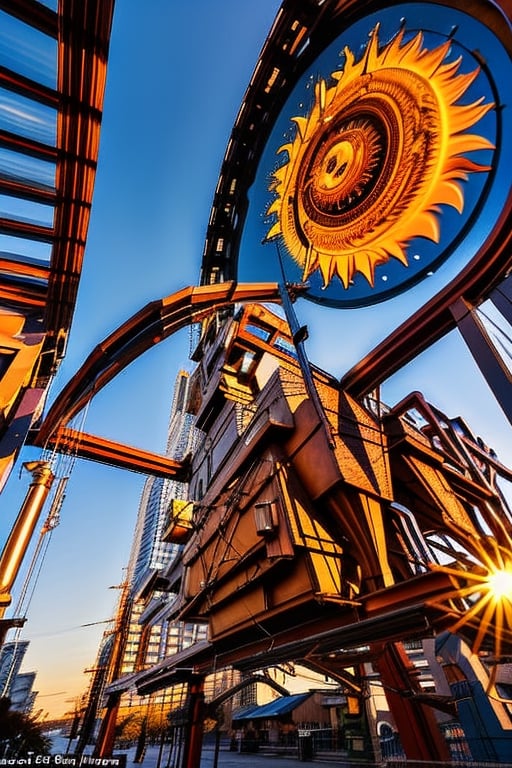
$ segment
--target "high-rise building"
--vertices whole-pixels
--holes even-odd
[[[0,650],[0,697],[6,697],[10,699],[12,709],[25,712],[30,712],[34,703],[35,694],[32,689],[35,681],[35,672],[20,673],[21,666],[29,645],[29,641],[13,640],[4,644]]]
[[[168,604],[174,597],[167,589],[166,574],[181,550],[181,545],[164,540],[164,533],[168,523],[168,512],[172,500],[187,500],[188,488],[184,482],[151,476],[146,480],[141,496],[130,556],[121,590],[114,627],[106,631],[104,640],[99,650],[97,667],[103,670],[100,687],[96,675],[90,685],[86,706],[88,726],[84,720],[82,741],[83,746],[95,722],[105,684],[151,667],[166,657],[182,650],[206,637],[206,626],[194,623],[168,620]],[[190,375],[181,369],[175,383],[170,414],[166,452],[167,457],[180,460],[193,451],[198,435],[194,425],[194,416],[185,410],[189,392]],[[184,702],[185,688],[177,685],[174,689],[161,691],[151,696],[151,701],[168,710],[180,707]],[[138,706],[146,702],[127,686],[122,706]],[[224,671],[222,688],[232,684],[230,673],[228,682]],[[106,642],[118,632],[118,642]]]
[[[130,584],[130,593],[135,597],[148,581],[170,564],[178,552],[177,545],[161,540],[167,519],[167,510],[171,499],[185,499],[187,492],[187,483],[156,477],[149,477],[146,482],[142,494],[128,569],[127,577]],[[179,460],[192,450],[195,438],[194,417],[184,410],[189,383],[189,374],[183,370],[177,375],[171,407],[166,453],[168,457]]]
[[[172,499],[186,499],[188,486],[183,482],[150,476],[145,483],[139,507],[135,532],[126,577],[127,598],[130,607],[125,631],[123,659],[120,668],[120,675],[128,674],[150,666],[165,656],[177,651],[198,639],[198,627],[194,625],[181,625],[170,628],[158,619],[158,611],[169,598],[169,594],[161,589],[164,573],[180,551],[180,546],[163,540],[163,534],[167,524],[168,509]],[[194,416],[185,410],[190,378],[186,371],[181,370],[176,379],[171,406],[166,453],[168,457],[180,460],[193,450],[195,439]]]

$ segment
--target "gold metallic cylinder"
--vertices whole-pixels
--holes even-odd
[[[44,461],[25,462],[24,467],[31,473],[33,478],[21,509],[0,557],[0,617],[3,616],[4,609],[11,603],[10,591],[14,583],[27,550],[36,525],[53,482],[54,478],[49,462]]]

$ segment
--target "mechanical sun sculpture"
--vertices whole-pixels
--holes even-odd
[[[466,132],[495,106],[481,98],[467,106],[458,103],[479,74],[479,68],[469,73],[459,74],[462,57],[446,62],[451,46],[450,40],[431,50],[424,47],[421,31],[405,43],[403,29],[387,44],[380,48],[377,24],[359,62],[346,46],[344,70],[331,73],[335,85],[329,86],[323,78],[316,83],[314,103],[308,115],[291,118],[296,125],[295,140],[280,147],[277,153],[286,153],[288,159],[274,172],[272,186],[276,196],[266,212],[277,217],[267,234],[267,241],[280,236],[288,251],[303,271],[303,281],[319,269],[325,288],[337,275],[346,290],[360,271],[373,288],[375,268],[395,257],[407,267],[407,243],[420,235],[437,243],[440,237],[440,205],[449,205],[462,213],[464,198],[461,182],[471,173],[491,170],[467,157],[466,153],[495,147],[484,137]]]

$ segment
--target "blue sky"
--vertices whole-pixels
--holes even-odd
[[[208,218],[220,167],[231,129],[260,50],[280,4],[275,0],[241,3],[237,0],[185,2],[118,0],[115,10],[102,129],[100,153],[85,262],[67,354],[51,393],[57,393],[96,344],[146,303],[198,282]],[[108,588],[121,582],[128,557],[144,477],[88,462],[78,462],[71,477],[59,527],[54,531],[28,614],[22,637],[32,641],[23,669],[38,669],[36,686],[41,695],[35,705],[58,715],[74,704],[67,702],[86,688],[89,678],[82,670],[93,667],[104,624],[81,629],[81,625],[110,618],[119,592]],[[91,405],[83,429],[161,453],[165,450],[168,417],[175,375],[181,366],[189,367],[189,337],[186,331],[149,352],[127,370]],[[1,537],[5,537],[29,485],[29,473],[14,471],[2,499]]]
[[[114,17],[98,171],[84,269],[67,354],[51,393],[56,394],[98,342],[144,304],[198,281],[208,217],[220,167],[231,129],[262,45],[279,6],[278,0],[261,0],[245,3],[235,0],[185,2],[118,0]],[[108,588],[122,582],[144,477],[87,462],[77,462],[68,485],[61,522],[54,532],[31,603],[22,637],[32,641],[24,668],[38,670],[36,688],[41,692],[36,707],[57,715],[70,708],[89,683],[83,669],[93,667],[105,620],[110,618],[119,592]],[[174,378],[180,367],[190,368],[188,333],[184,331],[145,354],[93,400],[82,428],[86,431],[163,453]],[[391,404],[417,388],[450,416],[461,414],[494,447],[505,464],[512,461],[509,428],[458,335],[451,334],[384,385],[384,399]],[[307,350],[312,361],[338,376],[383,336],[383,328],[402,320],[406,298],[348,314],[301,301],[295,306],[300,322],[310,326]],[[2,500],[2,532],[5,536],[28,486],[28,474],[14,472]]]

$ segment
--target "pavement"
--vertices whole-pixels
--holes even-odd
[[[300,760],[298,754],[294,756],[279,756],[262,753],[241,753],[229,750],[229,746],[226,742],[221,744],[221,748],[217,754],[213,743],[206,743],[203,747],[200,768],[299,768],[303,766],[324,766],[324,768],[354,768],[354,766],[364,766],[365,762],[357,761],[337,760],[332,756],[316,756],[315,760]],[[115,750],[115,755],[126,754],[126,768],[178,768],[180,764],[179,756],[170,753],[169,745],[165,744],[162,749],[157,745],[147,745],[142,761],[134,763],[135,748],[124,750]],[[52,754],[73,754],[73,745],[69,745],[68,740],[57,735],[53,737]],[[85,752],[92,752],[92,747]]]
[[[322,765],[326,768],[352,768],[362,764],[358,761],[348,762],[342,759],[338,761],[331,757],[327,758],[318,756],[315,760],[299,760],[299,756],[276,756],[271,754],[245,753],[230,751],[228,747],[222,746],[218,754],[216,763],[214,746],[208,744],[203,747],[200,768],[300,768],[300,766],[314,766],[318,768]],[[147,748],[142,763],[133,763],[134,750],[128,750],[126,768],[176,768],[173,759],[174,755],[169,755],[169,749],[166,744],[159,759],[159,748],[151,746]]]

